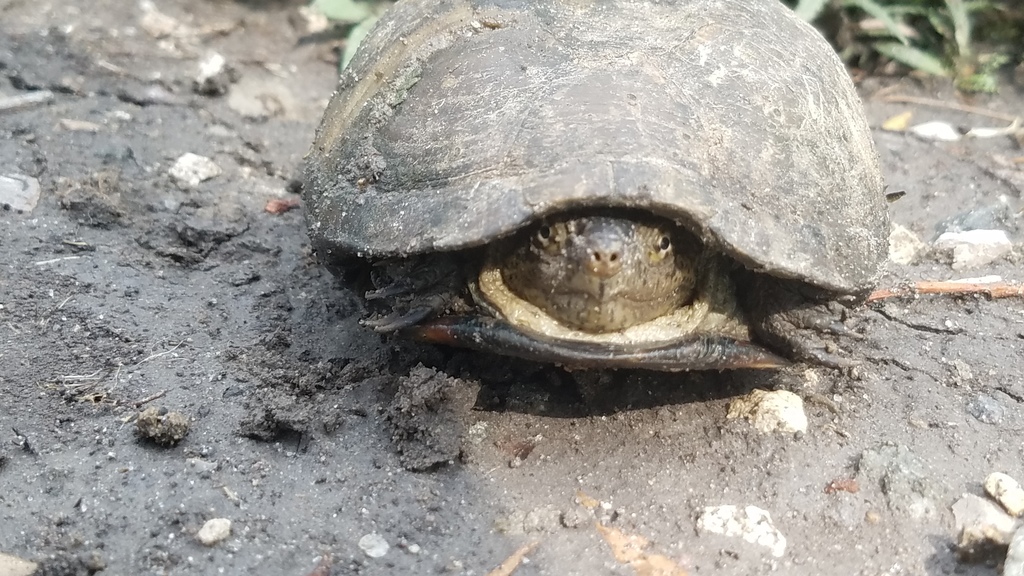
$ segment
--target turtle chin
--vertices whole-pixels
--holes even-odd
[[[590,286],[585,290],[550,295],[542,301],[533,303],[546,312],[553,318],[569,328],[595,334],[618,331],[649,321],[664,315],[675,307],[676,302],[672,300],[633,301],[622,297],[619,290],[605,282],[597,282],[595,286]]]

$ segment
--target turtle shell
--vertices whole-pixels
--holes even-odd
[[[342,75],[306,160],[306,198],[311,239],[322,257],[390,257],[461,249],[487,243],[547,214],[589,207],[622,207],[646,210],[681,222],[709,245],[759,272],[804,281],[836,293],[860,293],[874,286],[886,257],[888,219],[878,158],[858,96],[840,60],[820,34],[776,0],[401,0],[380,19]]]

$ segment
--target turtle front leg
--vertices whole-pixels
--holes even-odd
[[[747,273],[737,283],[740,289],[742,303],[756,337],[770,347],[783,353],[794,359],[833,368],[848,368],[860,363],[845,356],[836,341],[840,338],[864,339],[862,335],[848,328],[843,322],[848,307],[804,285],[761,275]]]
[[[465,289],[464,273],[459,267],[459,261],[446,255],[435,255],[431,257],[419,256],[381,260],[373,264],[370,279],[374,289],[365,292],[365,301],[377,313],[360,323],[378,332],[390,333],[414,326],[430,318],[460,310],[461,296]]]

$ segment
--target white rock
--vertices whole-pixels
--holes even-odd
[[[215,518],[207,521],[197,533],[196,538],[203,544],[207,546],[212,546],[229,537],[231,532],[231,520],[224,518]]]
[[[971,494],[964,494],[959,500],[952,505],[956,528],[959,532],[972,531],[983,534],[994,541],[1004,545],[1009,541],[1017,527],[1017,522],[996,505],[987,499]]]
[[[763,509],[753,506],[740,507],[733,505],[706,507],[697,522],[698,529],[731,537],[741,536],[745,541],[769,548],[773,556],[780,557],[784,555],[787,544],[786,539],[781,532],[774,527],[769,513]]]
[[[169,175],[177,181],[190,187],[196,186],[200,183],[215,177],[221,174],[222,170],[214,161],[209,158],[191,153],[187,153],[179,157],[169,171]]]
[[[143,14],[139,21],[140,27],[153,37],[159,39],[173,36],[176,37],[184,37],[190,33],[190,29],[186,26],[176,19],[159,11],[153,1],[149,0],[144,0],[138,4]]]
[[[989,495],[1001,504],[1006,511],[1013,516],[1018,517],[1024,515],[1024,490],[1016,480],[1004,473],[994,472],[987,477],[984,483],[984,488]]]
[[[35,208],[39,199],[41,190],[39,182],[36,178],[20,174],[0,174],[0,206],[7,206],[11,209],[21,212],[29,212]]]
[[[909,128],[911,133],[923,139],[929,140],[946,141],[957,141],[962,138],[961,134],[949,123],[938,121],[933,121],[916,125]]]
[[[729,406],[727,418],[747,418],[757,431],[764,433],[781,432],[785,433],[806,432],[808,423],[801,398],[792,392],[781,390],[771,392],[760,389],[754,389],[750,394],[734,399]]]
[[[985,275],[987,276],[954,279],[949,281],[951,283],[982,284],[991,284],[1003,282],[1003,278],[998,275]]]
[[[16,556],[0,553],[0,575],[7,576],[29,576],[35,573],[38,567],[36,563],[25,560]]]
[[[1009,253],[1013,246],[1004,230],[971,230],[961,232],[946,232],[939,236],[935,243],[935,247],[940,250],[952,251],[953,257],[952,269],[958,269],[975,267],[987,264]]]
[[[365,534],[359,541],[358,545],[364,552],[368,556],[372,558],[380,558],[387,554],[390,547],[386,540],[380,535],[376,533]]]
[[[199,69],[199,73],[197,77],[197,82],[203,82],[212,77],[224,71],[227,62],[224,56],[215,52],[210,54],[200,62]]]
[[[285,80],[269,75],[260,76],[253,74],[247,74],[232,86],[227,99],[227,103],[230,108],[244,117],[259,119],[272,117],[297,118],[299,103],[287,85]]]
[[[217,95],[223,94],[226,90],[231,78],[231,72],[227,65],[227,61],[225,57],[218,53],[214,52],[206,56],[199,64],[199,72],[194,80],[194,90],[200,94]]]
[[[893,223],[889,239],[889,260],[895,263],[903,265],[910,264],[916,257],[926,246],[918,237],[915,233],[903,226]]]
[[[1004,563],[1002,576],[1024,576],[1024,526],[1016,531],[1011,540],[1008,549],[1007,556]]]

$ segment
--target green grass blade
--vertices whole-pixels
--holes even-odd
[[[968,56],[971,51],[970,41],[971,35],[971,25],[966,6],[962,0],[946,0],[946,4],[953,22],[954,30],[954,36],[958,51],[959,56]]]
[[[345,69],[355,54],[359,46],[375,25],[379,17],[375,16],[371,16],[363,20],[350,31],[347,37],[340,64],[340,69]]]
[[[806,22],[814,22],[831,0],[799,0],[794,10],[797,16]]]
[[[894,19],[887,8],[881,5],[874,0],[843,0],[843,7],[856,7],[882,22],[891,35],[897,39],[903,44],[908,44],[909,42],[907,38],[900,29],[899,23]]]
[[[375,7],[374,3],[356,0],[313,0],[312,6],[325,15],[328,19],[339,22],[348,23],[356,23],[361,22],[375,15]]]
[[[947,77],[951,76],[951,72],[944,62],[935,56],[920,49],[897,42],[880,42],[873,45],[876,51],[890,58],[917,70],[933,75]]]

